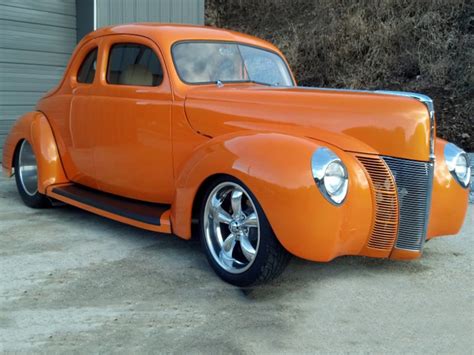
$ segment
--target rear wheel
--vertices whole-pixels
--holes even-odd
[[[38,170],[36,157],[31,146],[27,140],[23,140],[19,148],[16,153],[14,162],[15,170],[15,178],[18,191],[22,199],[27,206],[34,208],[42,208],[51,206],[49,199],[44,195],[38,192]]]
[[[290,254],[284,249],[276,238],[264,213],[254,195],[238,180],[231,177],[222,177],[213,182],[206,192],[201,211],[201,240],[209,262],[214,271],[224,280],[237,286],[244,287],[266,282],[278,276],[285,268],[290,258]]]

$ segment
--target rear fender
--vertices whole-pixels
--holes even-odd
[[[23,140],[27,140],[31,144],[37,160],[38,168],[38,192],[46,194],[46,187],[53,184],[62,183],[67,183],[68,181],[61,162],[55,139],[47,118],[40,112],[28,112],[18,119],[12,128],[7,138],[4,146],[2,164],[4,172],[8,176],[12,176],[13,172],[14,157],[18,146]]]

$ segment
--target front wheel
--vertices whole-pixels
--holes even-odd
[[[24,203],[31,208],[42,208],[49,207],[51,204],[47,197],[38,191],[38,170],[37,161],[33,149],[27,140],[23,140],[16,153],[14,161],[15,173],[15,178],[18,191]]]
[[[278,276],[284,270],[290,258],[290,254],[284,249],[275,236],[263,211],[255,197],[241,181],[231,177],[223,177],[218,179],[207,189],[201,210],[201,241],[205,250],[207,258],[212,268],[224,280],[241,288],[266,282]]]

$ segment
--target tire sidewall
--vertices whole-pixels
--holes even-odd
[[[18,192],[21,198],[26,205],[32,208],[41,208],[49,206],[49,202],[48,198],[37,190],[35,194],[33,195],[28,194],[25,190],[22,183],[19,171],[20,162],[19,159],[21,148],[25,141],[29,144],[29,142],[25,140],[19,143],[14,156],[15,180],[17,187]],[[37,165],[38,163],[36,159]]]
[[[243,287],[253,285],[257,283],[269,258],[270,250],[274,246],[271,242],[276,238],[270,225],[258,201],[254,195],[244,183],[234,177],[228,176],[223,176],[216,179],[207,187],[201,204],[200,215],[200,233],[201,245],[206,255],[208,262],[216,273],[224,280],[236,286]],[[210,194],[215,187],[224,182],[231,182],[236,184],[245,191],[252,200],[259,218],[260,236],[259,245],[255,259],[249,269],[239,274],[233,274],[223,269],[214,259],[205,238],[204,223],[204,213],[206,204]]]

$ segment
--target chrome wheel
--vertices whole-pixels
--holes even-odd
[[[234,274],[242,273],[249,269],[256,257],[260,243],[260,229],[259,220],[256,207],[251,198],[243,188],[237,184],[232,182],[223,182],[216,186],[209,194],[206,202],[203,217],[203,230],[207,247],[216,263],[227,272]]]
[[[21,145],[19,153],[17,172],[19,176],[20,182],[26,194],[33,196],[37,193],[38,189],[37,162],[32,148],[30,144],[25,140],[24,140]]]

